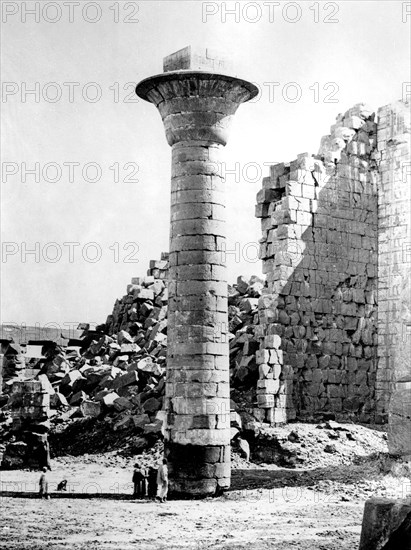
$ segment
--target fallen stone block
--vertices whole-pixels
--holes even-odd
[[[128,410],[133,408],[133,405],[127,398],[123,397],[117,397],[119,398],[115,399],[113,403],[115,410],[120,411]]]
[[[83,417],[96,417],[100,415],[101,411],[101,406],[100,402],[91,401],[89,400],[84,400],[80,405],[79,409]]]
[[[163,424],[162,420],[158,419],[153,422],[147,423],[144,427],[144,433],[148,434],[152,433],[156,434],[161,433]]]
[[[143,407],[144,412],[151,413],[157,412],[161,408],[162,404],[160,400],[153,397],[151,397],[144,402],[142,407]]]
[[[166,370],[156,363],[154,363],[152,358],[151,357],[147,357],[137,362],[137,369],[143,371],[143,372],[152,374],[156,376],[161,376],[165,371]]]
[[[132,420],[136,429],[143,429],[146,424],[150,423],[150,419],[148,415],[146,414],[139,414],[141,415],[136,415],[132,416]]]
[[[159,279],[156,279],[152,285],[150,285],[149,290],[151,290],[153,291],[155,296],[159,296],[162,292],[164,290],[165,286],[163,281]]]
[[[69,401],[69,402],[71,406],[75,406],[80,405],[83,401],[87,400],[88,397],[86,393],[82,391],[79,391],[72,395]]]
[[[58,392],[56,392],[50,396],[50,406],[55,409],[63,408],[69,406],[68,402],[65,396]]]
[[[48,363],[46,367],[47,375],[55,375],[58,373],[62,373],[67,374],[70,370],[70,364],[63,355],[59,355],[54,358],[52,362]]]
[[[150,289],[146,288],[144,288],[140,289],[134,290],[133,294],[134,298],[136,298],[139,300],[149,300],[153,301],[155,297],[154,291]]]
[[[125,343],[121,345],[121,350],[120,348],[121,354],[128,354],[137,353],[142,349],[135,343]]]
[[[112,388],[116,390],[118,390],[125,387],[130,385],[137,384],[139,379],[137,371],[133,370],[133,371],[127,373],[114,379],[112,383]]]
[[[137,368],[142,371],[151,373],[153,368],[153,361],[151,357],[145,357],[137,362]]]
[[[239,305],[240,310],[249,313],[257,309],[258,305],[258,298],[242,298],[244,299],[240,300]]]
[[[60,384],[61,392],[65,394],[66,394],[70,393],[73,389],[75,382],[79,380],[83,380],[86,381],[86,378],[82,376],[82,375],[79,370],[73,370],[66,374],[63,379],[62,379]]]
[[[133,343],[133,339],[130,335],[129,333],[124,330],[122,330],[118,332],[117,336],[117,340],[119,345],[126,343],[126,344]]]
[[[117,431],[129,428],[133,423],[133,421],[131,415],[127,415],[117,420],[113,425],[113,431]]]
[[[359,550],[409,550],[411,547],[411,500],[399,500],[383,498],[371,498],[365,502],[360,543]]]
[[[111,393],[111,391],[105,388],[105,389],[102,390],[98,392],[94,395],[94,400],[97,401],[101,402],[105,396]]]
[[[247,280],[242,276],[238,276],[240,277],[237,277],[236,290],[241,294],[246,294],[248,289],[249,284]]]
[[[102,400],[105,406],[109,407],[113,407],[114,405],[115,400],[119,398],[118,394],[115,392],[110,392],[102,397]]]
[[[125,369],[126,368],[128,364],[129,358],[128,354],[126,355],[121,355],[116,357],[113,364],[116,369],[117,367],[120,371]]]

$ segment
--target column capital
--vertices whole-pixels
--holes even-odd
[[[232,118],[240,104],[250,100],[258,94],[258,88],[253,84],[237,77],[210,71],[184,69],[169,71],[144,79],[136,86],[136,94],[141,98],[154,104],[158,109],[162,117],[168,142],[170,146],[182,141],[201,141],[226,145],[230,123]],[[187,60],[180,56],[182,66],[193,66],[192,57]],[[196,57],[196,68],[202,66]],[[171,67],[179,67],[174,61]]]

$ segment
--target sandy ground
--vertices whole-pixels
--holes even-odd
[[[257,495],[258,501],[251,498],[169,502],[163,505],[150,502],[134,502],[99,500],[56,500],[6,499],[2,502],[0,544],[1,549],[22,549],[33,550],[54,549],[86,549],[90,550],[129,549],[153,550],[166,549],[239,549],[254,548],[258,549],[339,550],[356,548],[359,540],[362,509],[361,504],[343,504],[330,501],[315,502],[314,495],[306,494],[295,503],[285,500],[280,489],[271,493],[264,491]]]
[[[76,456],[61,456],[52,460],[53,469],[48,475],[51,500],[41,500],[37,497],[39,473],[26,470],[0,471],[0,550],[125,550],[132,549],[145,550],[178,549],[201,550],[268,550],[358,550],[364,502],[371,496],[405,498],[411,495],[410,472],[388,456],[385,432],[370,427],[347,425],[329,429],[324,426],[296,424],[285,428],[281,452],[294,451],[298,468],[286,468],[270,463],[247,462],[236,453],[232,453],[232,488],[221,497],[215,499],[170,501],[164,504],[147,500],[133,501],[131,479],[134,462],[157,463],[162,453],[161,443],[140,456],[128,456],[119,450],[97,454],[93,453]],[[64,479],[68,480],[68,493],[55,493],[57,483]],[[263,446],[265,456],[271,441],[269,432]],[[335,447],[335,453],[325,452],[325,446],[331,442]],[[290,431],[299,434],[298,441],[288,437]],[[281,436],[283,430],[276,430],[277,437]],[[33,498],[23,497],[23,491]]]
[[[358,547],[364,503],[367,497],[376,494],[402,497],[410,488],[406,479],[380,474],[367,463],[324,471],[286,470],[270,466],[233,470],[232,490],[220,498],[191,501],[172,501],[162,504],[156,502],[131,500],[130,469],[124,466],[109,466],[91,461],[82,462],[80,457],[54,460],[53,471],[48,474],[51,492],[55,490],[57,482],[67,477],[69,492],[81,493],[84,498],[52,498],[48,500],[2,497],[0,512],[0,548],[6,550],[29,550],[58,549],[83,550],[139,549],[143,550],[178,549],[202,550],[211,549],[346,550],[354,550]],[[37,491],[38,472],[20,471],[4,471],[0,477],[2,491]],[[87,493],[110,493],[115,498],[87,498]]]

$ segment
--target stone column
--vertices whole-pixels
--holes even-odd
[[[188,47],[164,59],[165,73],[147,79],[138,84],[136,91],[138,96],[156,105],[162,117],[168,142],[172,149],[171,216],[169,271],[168,350],[167,358],[165,452],[169,467],[170,491],[176,495],[212,495],[230,486],[230,438],[229,361],[227,333],[227,284],[223,256],[221,252],[225,237],[224,183],[221,174],[222,148],[226,144],[230,122],[239,105],[257,95],[258,91],[254,85],[234,77],[209,71],[226,69],[225,61],[208,50],[198,53]]]

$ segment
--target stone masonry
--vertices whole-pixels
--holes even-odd
[[[388,442],[390,452],[411,460],[411,332],[411,284],[410,279],[411,257],[411,170],[410,147],[410,105],[399,101],[383,107],[378,112],[378,158],[380,175],[378,190],[378,359],[376,392],[386,408],[389,403],[389,421]]]
[[[230,122],[240,104],[257,95],[257,87],[247,82],[223,73],[228,67],[225,60],[210,50],[195,52],[189,47],[164,59],[164,73],[144,80],[138,84],[136,91],[140,97],[156,105],[162,117],[168,142],[172,149],[171,220],[168,295],[168,348],[167,355],[165,451],[169,466],[170,490],[174,494],[203,496],[215,494],[230,486],[230,434],[229,367],[227,328],[227,284],[225,267],[221,251],[225,236],[225,209],[224,184],[221,173],[222,150],[227,141]]]
[[[389,106],[379,110],[378,127],[373,111],[363,104],[359,104],[337,118],[328,136],[323,137],[318,155],[301,154],[292,163],[271,165],[269,177],[263,178],[263,187],[257,196],[256,215],[262,222],[261,256],[268,286],[259,302],[259,327],[260,349],[256,355],[259,364],[258,405],[265,410],[265,421],[279,423],[328,411],[341,419],[386,422],[397,357],[403,374],[410,374],[409,353],[398,344],[409,323],[409,288],[405,274],[409,269],[409,205],[409,185],[401,183],[409,153],[405,138],[404,111],[410,107],[399,102],[394,109]],[[394,274],[400,283],[395,300],[384,300],[383,291],[392,286],[386,280]],[[399,259],[408,249],[407,264]],[[386,196],[395,193],[397,202]],[[377,312],[377,291],[381,306]],[[394,334],[387,345],[387,333]],[[403,221],[408,211],[408,222]]]
[[[40,376],[38,380],[16,381],[12,384],[12,389],[8,403],[13,419],[11,428],[18,440],[8,445],[5,452],[1,466],[8,468],[19,468],[28,466],[32,468],[42,467],[48,465],[48,433],[50,426],[49,422],[50,404],[50,395],[54,391],[46,376]]]

